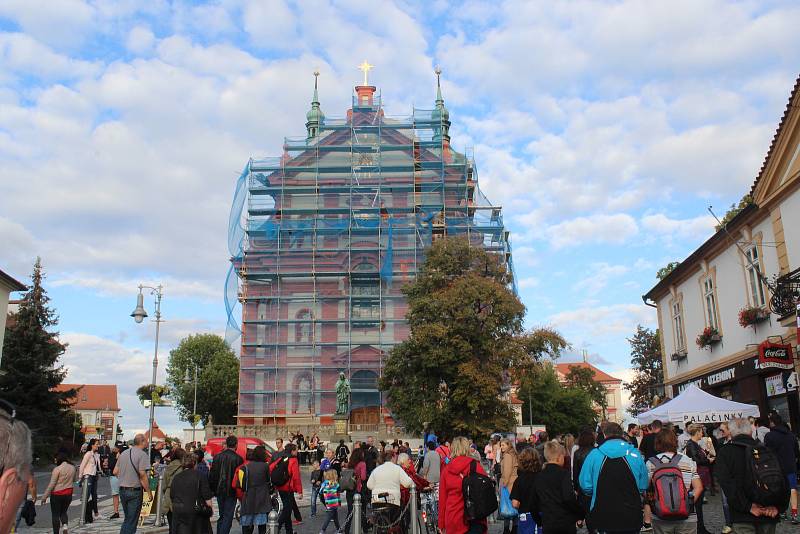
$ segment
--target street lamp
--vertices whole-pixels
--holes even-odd
[[[196,422],[197,414],[196,416],[197,400],[198,372],[198,367],[196,363],[194,366],[194,400],[192,416],[192,442],[195,443]],[[188,385],[191,381],[191,376],[188,368],[187,367],[184,383]]]
[[[136,323],[141,323],[148,315],[143,305],[143,289],[150,289],[150,294],[155,296],[155,317],[154,322],[156,323],[155,342],[155,348],[153,362],[153,370],[151,388],[151,398],[149,418],[148,443],[147,447],[148,455],[150,458],[154,421],[154,413],[156,392],[155,389],[157,379],[158,351],[160,324],[162,322],[160,309],[163,292],[163,286],[159,284],[157,287],[141,285],[140,283],[136,307],[131,314]]]

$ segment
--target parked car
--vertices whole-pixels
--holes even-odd
[[[260,445],[264,446],[267,451],[267,462],[270,462],[273,455],[276,452],[275,449],[259,438],[247,437],[239,437],[236,452],[247,462],[247,451],[251,450]],[[212,455],[212,462],[214,456],[225,449],[225,437],[215,437],[208,440],[204,449]]]

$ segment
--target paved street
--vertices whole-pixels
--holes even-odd
[[[108,478],[101,478],[98,488],[100,516],[93,524],[78,529],[78,519],[80,507],[79,493],[76,493],[70,510],[70,531],[102,534],[119,532],[122,520],[108,520],[113,510]],[[325,515],[320,508],[316,517],[310,517],[310,493],[306,492],[303,499],[298,502],[304,519],[303,523],[295,527],[295,532],[302,534],[315,534],[319,532]],[[720,533],[723,525],[721,501],[719,495],[708,497],[709,504],[705,507],[705,526],[713,533]],[[50,505],[37,506],[37,521],[33,527],[27,527],[22,523],[18,532],[50,532]],[[36,477],[39,494],[44,491],[49,480],[49,472],[37,472]],[[781,523],[776,531],[780,534],[791,534],[800,533],[800,527],[793,526],[789,523]],[[166,532],[167,528],[155,529],[152,525],[152,519],[148,519],[142,531],[151,533]],[[490,523],[490,533],[497,534],[502,533],[502,522]],[[307,489],[308,468],[304,466],[303,473],[304,485]],[[340,511],[340,520],[343,527],[346,514],[346,507]],[[241,533],[241,528],[235,521],[232,532],[236,534]],[[328,526],[328,532],[333,533],[333,526]]]

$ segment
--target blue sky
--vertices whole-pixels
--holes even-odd
[[[474,150],[482,188],[494,203],[503,205],[512,234],[519,285],[529,325],[553,325],[603,369],[626,379],[630,372],[628,338],[638,323],[654,326],[655,314],[640,301],[661,265],[686,256],[713,231],[709,204],[720,214],[748,190],[762,162],[800,67],[800,6],[790,1],[743,1],[395,2],[235,0],[206,3],[120,0],[4,0],[0,12],[0,267],[19,278],[26,277],[36,255],[42,256],[52,300],[60,315],[70,381],[119,384],[126,430],[144,428],[148,413],[134,400],[134,388],[149,381],[153,325],[135,325],[130,318],[138,282],[164,283],[162,362],[181,337],[194,332],[224,332],[223,284],[227,267],[226,230],[235,179],[250,156],[280,155],[283,136],[302,136],[316,67],[320,70],[320,101],[327,116],[343,116],[360,73],[355,67],[365,58],[375,65],[370,80],[380,88],[387,114],[408,115],[413,105],[431,108],[435,92],[434,64],[443,66],[443,92],[451,114],[453,146]],[[173,433],[183,426],[170,410],[157,415],[162,426]]]

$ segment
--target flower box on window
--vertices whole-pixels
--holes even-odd
[[[705,348],[710,347],[717,343],[721,341],[721,336],[716,328],[712,327],[706,327],[701,334],[697,335],[696,342],[697,346],[702,349]]]
[[[741,309],[738,316],[739,324],[744,328],[755,325],[768,319],[770,315],[768,311],[760,307],[748,306]]]
[[[676,352],[671,355],[671,360],[674,361],[679,361],[684,359],[687,358],[688,354],[686,351],[678,351],[680,352]]]

